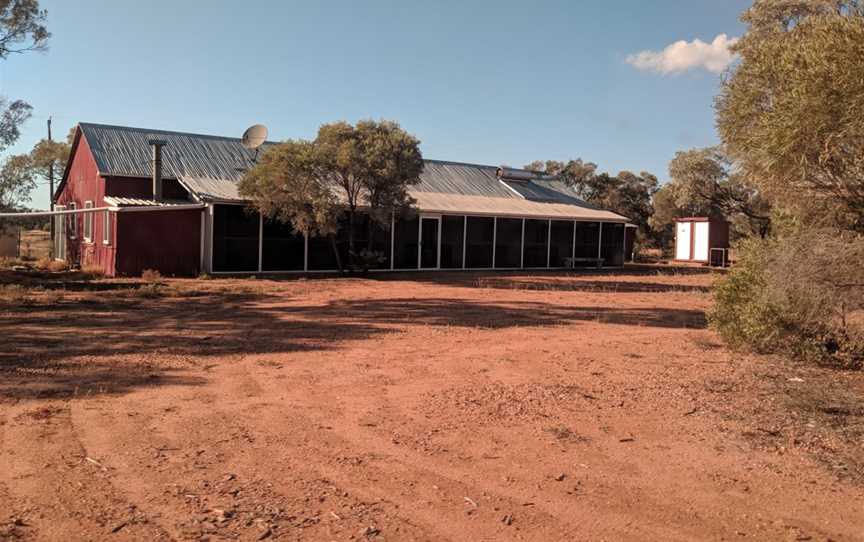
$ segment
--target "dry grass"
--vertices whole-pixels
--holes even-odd
[[[161,273],[157,270],[149,269],[143,269],[141,276],[142,280],[152,282],[159,281],[162,277]]]
[[[155,282],[153,283],[145,284],[136,289],[128,291],[132,294],[132,297],[139,297],[149,299],[153,299],[165,296],[171,291],[165,286]]]
[[[18,284],[10,284],[6,285],[0,285],[0,304],[7,305],[17,305],[24,304],[29,298],[29,294],[30,290]]]
[[[666,259],[662,249],[658,248],[639,248],[636,255],[636,261],[642,263],[659,263]]]
[[[54,305],[63,299],[63,293],[60,291],[47,289],[40,287],[28,287],[18,284],[6,284],[0,286],[0,307],[21,307]]]
[[[0,256],[0,269],[10,269],[15,266],[23,265],[23,262],[19,259],[14,257],[4,256]]]
[[[100,277],[104,275],[104,271],[103,268],[97,265],[86,265],[81,268],[81,273],[93,277]]]
[[[42,257],[33,264],[33,267],[39,270],[53,272],[61,272],[69,270],[69,263],[65,261],[52,259],[48,257]]]
[[[52,272],[59,272],[68,271],[70,267],[68,262],[59,260],[52,260],[48,266],[48,270]]]

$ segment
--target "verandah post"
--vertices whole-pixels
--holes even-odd
[[[602,242],[603,224],[602,220],[599,224],[598,242],[597,259],[597,267],[602,267],[602,260],[601,262],[602,254]]]

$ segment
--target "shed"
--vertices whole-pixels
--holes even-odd
[[[727,254],[729,246],[729,225],[727,221],[721,218],[697,217],[675,218],[675,261],[703,263],[717,265],[725,265],[727,261]]]
[[[348,259],[347,227],[340,227],[333,240],[306,235],[254,211],[238,191],[237,182],[255,162],[256,153],[244,147],[239,139],[199,134],[86,123],[76,127],[71,156],[55,196],[58,210],[70,214],[56,218],[57,257],[83,265],[100,265],[107,276],[140,274],[143,269],[156,269],[164,274],[332,272]],[[572,187],[552,176],[506,167],[427,159],[418,182],[409,189],[417,211],[407,216],[392,216],[389,224],[371,223],[367,213],[357,217],[356,246],[368,246],[380,256],[374,270],[510,269],[621,266],[625,261],[625,217],[582,201]],[[265,153],[272,141],[261,146]]]

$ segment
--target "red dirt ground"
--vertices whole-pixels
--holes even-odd
[[[712,275],[693,270],[670,273],[639,269],[611,274],[460,274],[302,280],[174,280],[141,288],[141,281],[45,282],[39,290],[13,293],[0,310],[0,540],[535,540],[864,540],[864,376],[727,351],[705,323]]]

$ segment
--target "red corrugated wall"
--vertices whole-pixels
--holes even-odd
[[[143,270],[148,269],[158,270],[163,276],[194,276],[200,273],[200,252],[201,220],[203,209],[185,210],[118,213],[119,219],[117,223],[117,250],[116,269],[118,275],[140,275]]]
[[[95,266],[101,268],[106,275],[113,276],[115,267],[116,229],[116,213],[110,213],[109,226],[111,230],[108,245],[103,242],[103,228],[104,212],[93,213],[93,234],[90,242],[83,239],[85,214],[80,214],[74,219],[67,216],[67,261],[85,266]],[[86,201],[91,201],[94,207],[104,207],[105,181],[99,174],[96,164],[85,138],[82,134],[72,156],[68,173],[62,192],[57,196],[56,204],[68,206],[73,201],[78,209],[84,209]]]
[[[67,259],[82,266],[99,267],[106,276],[139,275],[143,269],[154,269],[165,275],[195,275],[199,273],[200,261],[201,210],[181,210],[175,211],[132,212],[108,212],[110,233],[107,244],[104,239],[104,211],[93,213],[93,235],[90,241],[83,240],[84,214],[79,214],[76,219],[67,217]],[[67,205],[74,201],[78,209],[84,209],[86,201],[91,201],[94,207],[105,207],[105,196],[152,198],[152,180],[145,178],[101,177],[85,137],[81,133],[74,149],[64,186],[56,200],[57,205]],[[188,196],[177,180],[165,180],[164,193],[166,198],[184,199]]]
[[[148,199],[152,198],[152,180],[148,178],[107,176],[106,179],[106,196],[137,198]],[[163,179],[163,199],[188,199],[188,193],[177,180],[171,179]]]
[[[715,219],[710,221],[709,229],[710,243],[710,248],[729,248],[729,223],[721,219]]]

